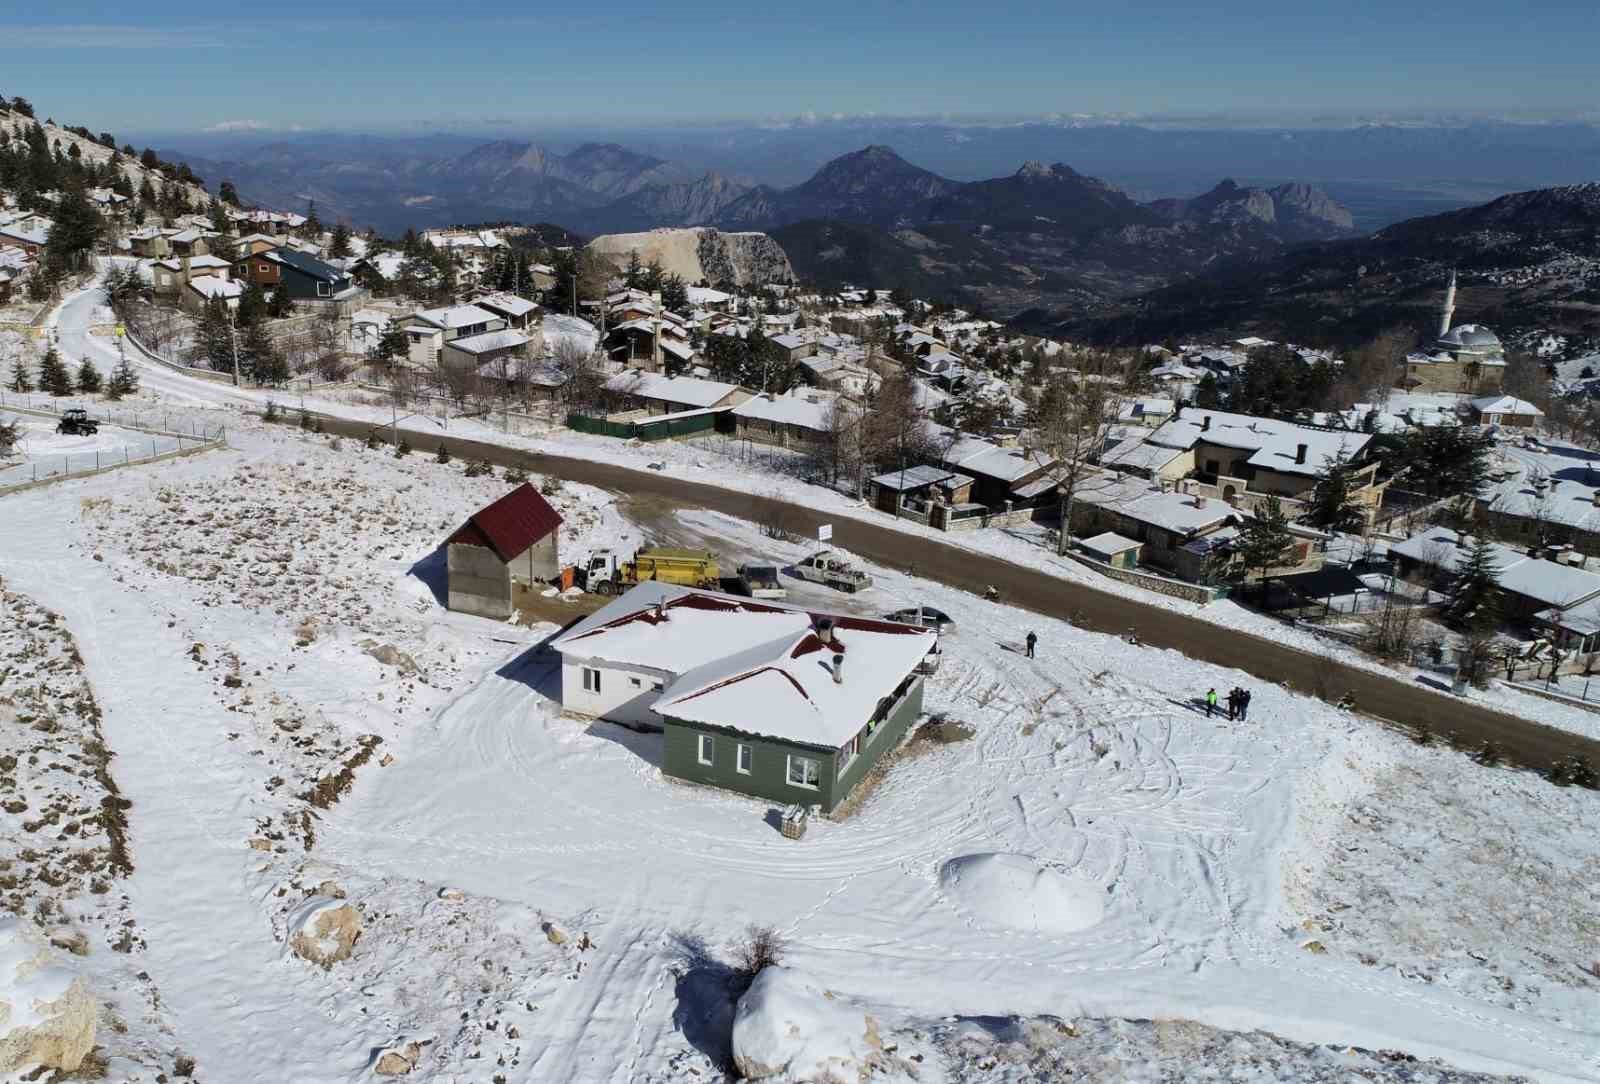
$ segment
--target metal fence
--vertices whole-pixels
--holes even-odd
[[[583,433],[646,441],[661,440],[715,431],[717,415],[712,413],[694,415],[690,417],[659,420],[645,418],[627,422],[615,422],[602,418],[573,413],[568,415],[566,423],[569,428]]]
[[[169,412],[157,410],[97,411],[91,416],[100,424],[130,430],[130,438],[115,447],[40,456],[22,464],[0,468],[0,496],[44,483],[89,476],[112,469],[168,459],[226,446],[226,428],[190,419],[172,417]],[[35,396],[0,393],[0,408],[49,419],[78,404],[70,400],[55,401]]]

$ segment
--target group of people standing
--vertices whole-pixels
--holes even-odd
[[[1226,701],[1227,719],[1246,721],[1251,698],[1250,691],[1236,686],[1227,694]],[[1205,697],[1206,716],[1211,718],[1218,709],[1218,694],[1214,687],[1209,689]]]

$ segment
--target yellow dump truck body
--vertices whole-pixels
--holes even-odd
[[[639,550],[632,561],[622,567],[621,576],[625,582],[634,583],[652,580],[689,586],[720,587],[720,572],[716,557],[711,552],[671,548]]]

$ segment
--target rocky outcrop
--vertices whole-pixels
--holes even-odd
[[[397,1076],[409,1074],[415,1067],[423,1052],[424,1044],[414,1041],[396,1043],[378,1052],[372,1064],[374,1074],[382,1076]]]
[[[289,917],[289,948],[294,955],[326,969],[349,957],[363,930],[360,915],[355,906],[340,899],[317,895],[311,897]]]
[[[884,1050],[875,1020],[855,1004],[817,987],[793,969],[772,965],[761,972],[738,1002],[732,1032],[732,1054],[740,1077],[747,1080],[863,1080],[885,1066]]]
[[[1355,232],[1352,213],[1317,186],[1292,181],[1269,189],[1242,186],[1230,178],[1222,181],[1208,192],[1190,199],[1163,199],[1149,204],[1150,209],[1170,222],[1259,230],[1280,242],[1336,239]]]
[[[58,956],[35,926],[21,918],[0,919],[0,1074],[31,1067],[76,1071],[94,1045],[97,1006],[83,979]]]
[[[588,245],[591,250],[609,259],[620,268],[626,266],[635,251],[643,264],[658,263],[665,271],[678,275],[690,284],[729,282],[742,286],[794,282],[794,271],[785,252],[770,236],[760,233],[726,233],[710,228],[660,229],[642,233],[609,234],[597,238]]]

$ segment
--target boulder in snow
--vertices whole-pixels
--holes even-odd
[[[359,912],[352,904],[337,899],[312,895],[290,916],[288,927],[290,949],[297,956],[325,968],[349,957],[362,930]]]
[[[391,644],[378,644],[366,640],[363,644],[364,653],[373,658],[381,664],[393,667],[407,674],[419,673],[419,667],[412,656]]]
[[[24,919],[6,918],[0,921],[0,1074],[35,1066],[75,1072],[94,1045],[97,1006],[83,980],[52,951],[39,930]]]
[[[732,1052],[737,1069],[744,1079],[781,1081],[854,1080],[863,1077],[882,1063],[883,1053],[876,1022],[861,1008],[821,990],[792,968],[773,966],[761,971],[737,1005],[732,1032]]]
[[[392,1076],[405,1075],[412,1071],[422,1053],[422,1044],[414,1041],[395,1044],[378,1052],[373,1064],[373,1070],[377,1075]]]

